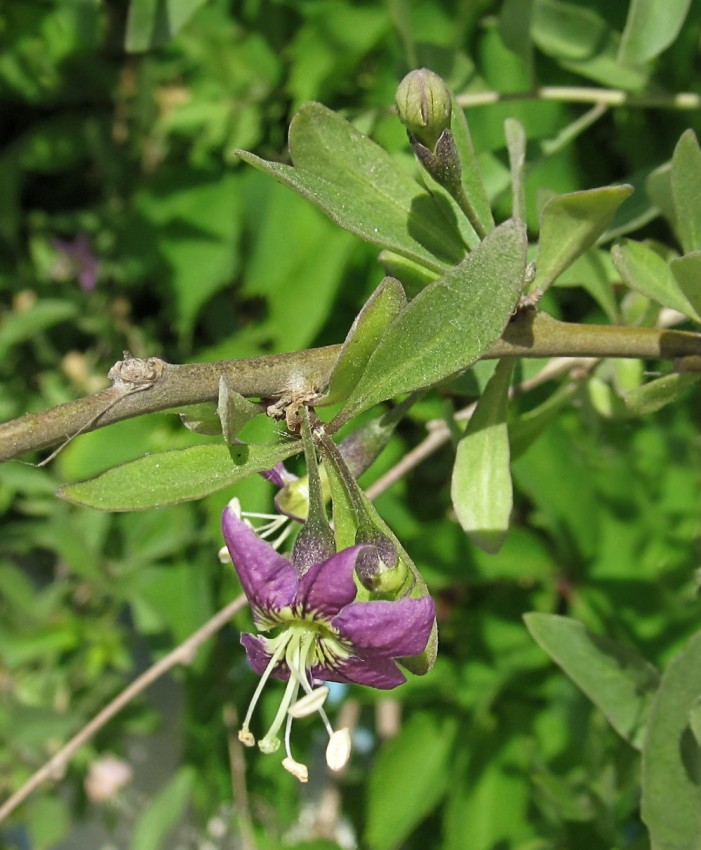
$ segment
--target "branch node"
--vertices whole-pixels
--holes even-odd
[[[163,373],[166,363],[158,357],[150,357],[146,359],[134,357],[127,351],[125,351],[123,360],[116,362],[108,372],[108,377],[112,382],[114,388],[124,390],[147,389],[157,382]]]

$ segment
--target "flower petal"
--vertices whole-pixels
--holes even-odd
[[[299,581],[295,604],[302,606],[305,613],[316,612],[324,619],[328,620],[337,615],[340,610],[351,603],[356,597],[357,589],[353,576],[357,559],[364,546],[355,546],[340,551],[327,560],[311,566]]]
[[[237,517],[233,510],[227,506],[223,513],[222,525],[224,537],[245,594],[252,606],[264,612],[277,611],[290,605],[295,596],[297,588],[297,575],[291,563],[275,551],[271,545],[257,537],[255,531],[246,523]]]
[[[428,641],[435,618],[435,609],[433,601],[429,596],[418,598],[405,598],[395,601],[376,601],[352,603],[344,608],[332,621],[332,626],[338,629],[341,635],[360,651],[360,655],[400,657],[416,655],[424,650]]]
[[[351,656],[339,664],[337,668],[332,670],[319,666],[313,667],[311,671],[312,678],[316,680],[346,683],[356,683],[384,690],[392,689],[404,683],[407,679],[394,662],[390,658],[379,656],[366,657],[358,656]]]
[[[245,647],[248,663],[256,674],[261,675],[264,673],[271,658],[271,654],[267,646],[266,638],[248,633],[242,633],[240,640],[241,644]],[[289,670],[284,666],[279,663],[270,676],[286,680],[289,679]]]

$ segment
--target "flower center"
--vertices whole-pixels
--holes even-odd
[[[347,657],[349,652],[328,627],[318,621],[297,619],[291,611],[281,618],[290,624],[277,637],[265,638],[270,660],[254,693],[238,737],[246,746],[254,746],[255,740],[249,726],[255,707],[270,676],[283,662],[289,670],[289,679],[276,715],[267,733],[257,742],[262,753],[274,753],[279,747],[281,742],[279,736],[280,731],[285,723],[284,739],[286,755],[282,765],[302,782],[307,782],[307,768],[292,757],[290,742],[292,719],[314,713],[319,714],[329,736],[329,745],[327,749],[327,762],[335,771],[344,766],[350,753],[350,741],[347,730],[334,732],[323,706],[329,691],[326,687],[312,688],[310,669],[320,664],[330,668],[340,658]],[[300,688],[304,695],[298,700]],[[346,755],[338,756],[339,750]]]

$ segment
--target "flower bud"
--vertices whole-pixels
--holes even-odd
[[[451,94],[442,78],[430,70],[424,68],[413,71],[406,75],[399,85],[396,94],[396,102],[399,118],[412,136],[432,151],[443,131],[450,128],[451,110]]]
[[[362,585],[372,592],[387,593],[392,594],[399,590],[404,583],[407,575],[406,567],[399,559],[395,544],[386,536],[379,532],[368,533],[359,531],[356,537],[356,544],[370,544],[364,550],[360,552],[356,561],[356,573]]]

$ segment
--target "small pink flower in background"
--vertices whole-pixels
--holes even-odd
[[[109,754],[100,757],[92,763],[85,781],[85,790],[88,797],[92,802],[103,802],[110,799],[132,779],[132,769],[126,761]]]
[[[100,263],[93,251],[90,238],[85,232],[79,232],[74,240],[52,239],[52,245],[59,254],[53,273],[54,279],[67,279],[71,277],[76,277],[83,292],[93,291],[96,287],[97,279]]]

